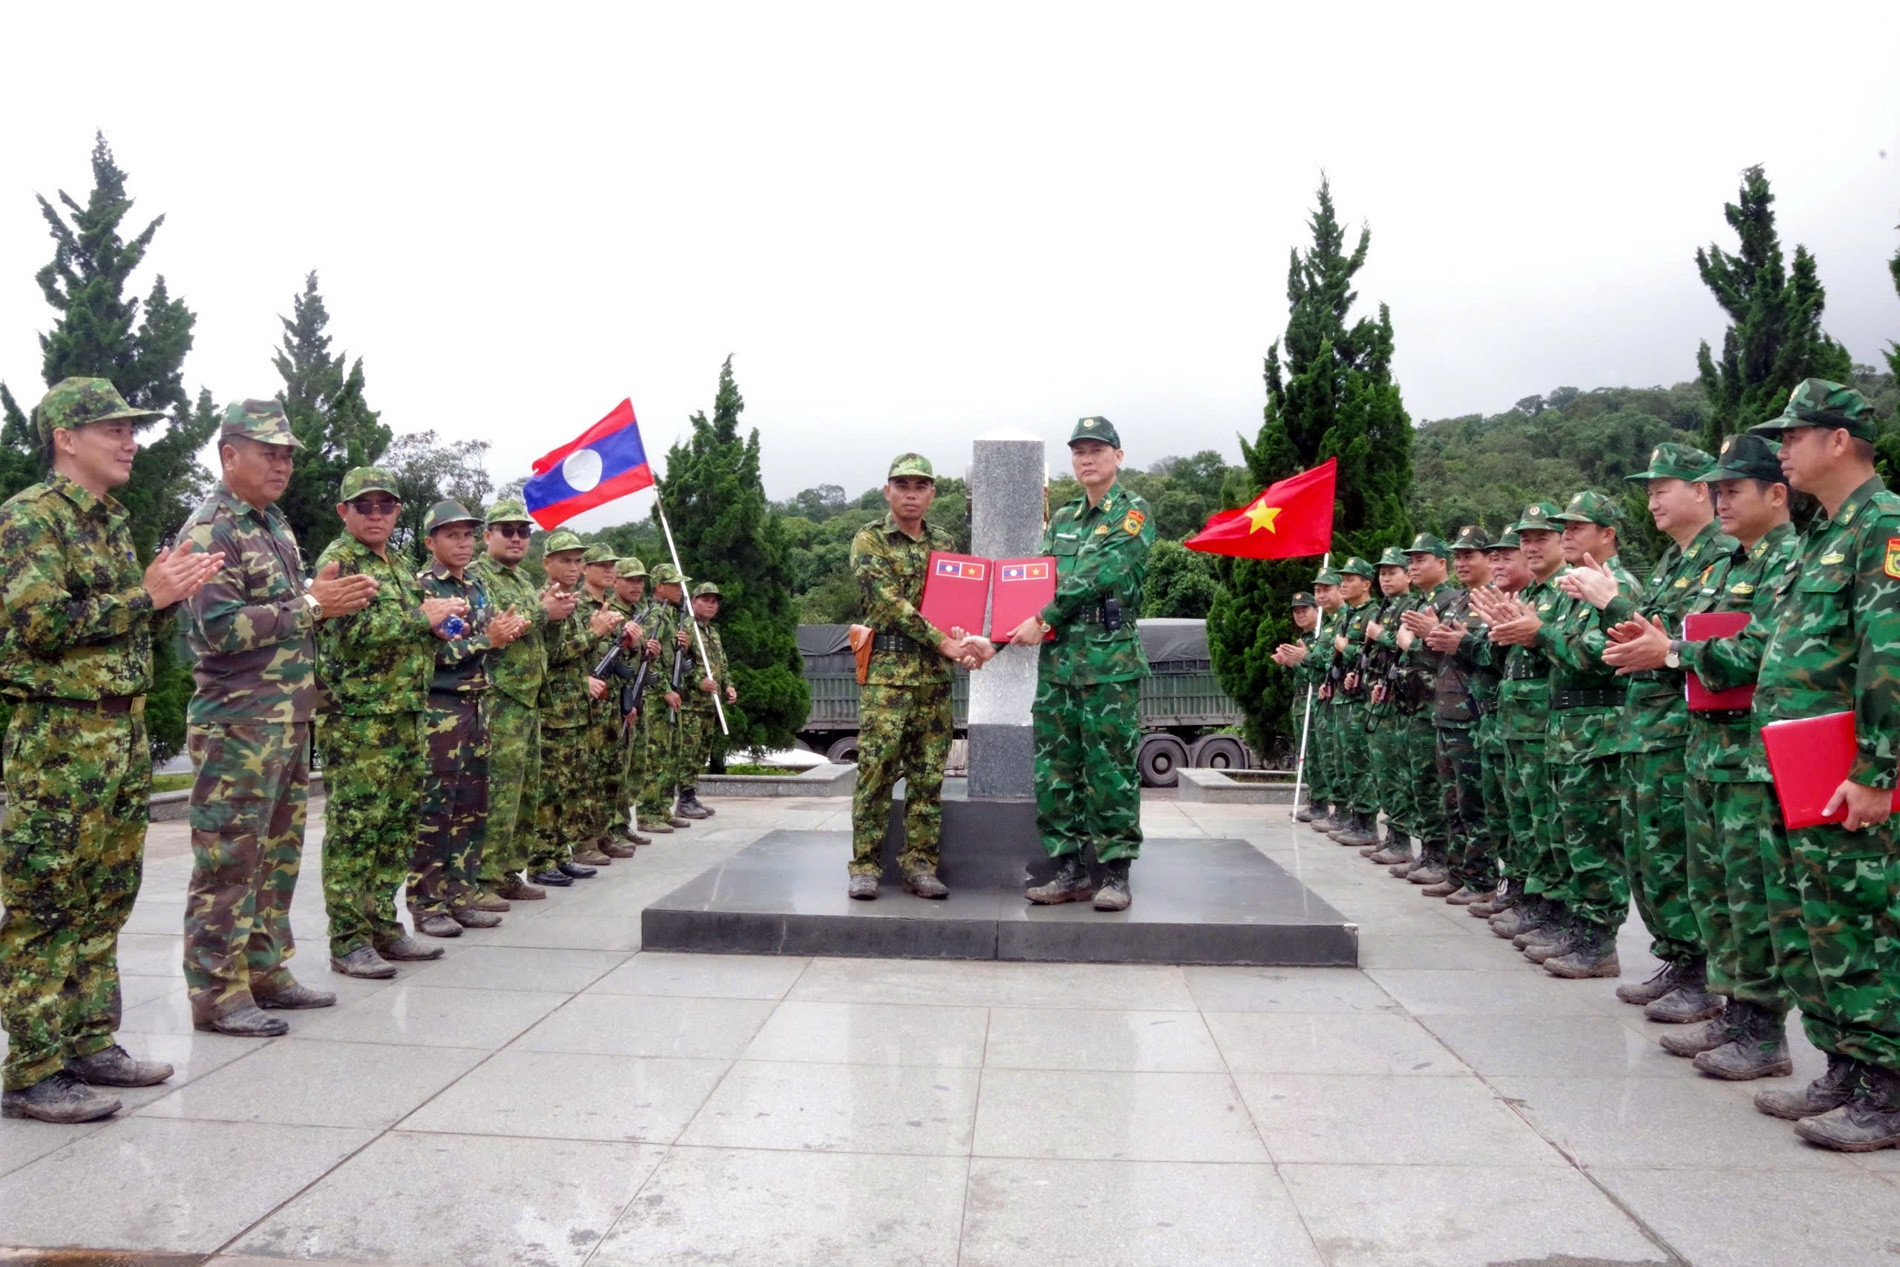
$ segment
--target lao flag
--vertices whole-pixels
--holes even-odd
[[[1008,565],[1000,567],[999,580],[1008,582],[1012,581],[1047,580],[1049,573],[1047,563],[1037,562],[1032,563]]]
[[[524,502],[530,514],[542,528],[550,530],[582,512],[655,484],[630,400],[624,400],[607,415],[574,440],[533,462],[534,476],[524,485]]]
[[[983,563],[967,560],[955,560],[941,557],[936,564],[936,575],[978,581],[984,578],[986,568]]]

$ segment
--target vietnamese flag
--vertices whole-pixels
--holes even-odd
[[[574,440],[537,459],[523,491],[526,510],[544,530],[550,530],[583,511],[653,485],[655,481],[645,453],[631,401],[625,400]]]
[[[1202,530],[1184,543],[1189,549],[1228,556],[1262,559],[1326,554],[1331,547],[1336,479],[1336,458],[1272,485],[1244,508],[1218,512],[1208,518]]]

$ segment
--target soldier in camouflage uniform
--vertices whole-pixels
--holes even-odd
[[[1373,775],[1366,724],[1370,686],[1366,647],[1366,627],[1377,613],[1371,597],[1374,566],[1355,555],[1339,565],[1343,606],[1335,618],[1332,662],[1329,672],[1333,713],[1331,719],[1337,755],[1336,819],[1343,801],[1343,821],[1326,831],[1341,845],[1364,848],[1377,845],[1378,790]]]
[[[727,704],[736,702],[737,694],[722,643],[713,625],[721,606],[721,592],[715,582],[700,582],[692,590],[691,609],[698,636],[692,648],[691,683],[682,680],[678,769],[679,813],[689,818],[704,819],[716,812],[698,800],[696,790],[697,779],[707,768],[719,715],[714,701],[715,693]],[[697,654],[702,645],[708,661],[703,664],[697,663]]]
[[[562,621],[549,623],[544,642],[548,667],[540,698],[541,772],[530,849],[531,881],[537,885],[563,887],[597,874],[596,868],[575,858],[590,844],[593,824],[591,802],[597,780],[590,747],[597,736],[595,704],[607,692],[605,683],[590,677],[597,640],[618,625],[613,616],[578,600]],[[557,594],[580,596],[585,546],[574,532],[561,528],[548,536],[542,563]]]
[[[1096,910],[1124,911],[1131,901],[1129,870],[1142,842],[1138,769],[1140,679],[1149,672],[1136,624],[1148,558],[1156,534],[1150,507],[1117,479],[1122,456],[1118,432],[1106,417],[1079,419],[1069,440],[1073,468],[1084,492],[1052,514],[1038,552],[1057,559],[1057,589],[1049,604],[1013,631],[1014,644],[1039,647],[1038,687],[1032,713],[1038,828],[1046,852],[1058,862],[1054,879],[1027,892],[1030,901],[1043,904],[1093,899]],[[1084,855],[1092,844],[1103,872],[1099,888],[1091,877]]]
[[[290,526],[274,505],[289,484],[294,452],[302,447],[277,400],[243,400],[226,406],[220,431],[221,482],[181,529],[180,538],[225,560],[218,574],[183,607],[197,688],[188,709],[187,746],[196,771],[191,797],[192,875],[188,885],[184,926],[184,969],[195,1027],[237,1036],[269,1037],[287,1032],[287,1024],[259,1009],[333,1006],[336,995],[301,985],[289,972],[295,945],[288,916],[303,853],[313,723],[323,698],[317,681],[315,633],[319,621],[359,611],[374,597],[375,581],[367,576],[338,577],[330,567],[306,589],[302,555]]]
[[[450,617],[467,617],[467,603],[459,598],[424,598],[403,556],[387,547],[401,506],[392,477],[375,467],[357,467],[344,474],[336,509],[346,530],[329,544],[316,562],[320,573],[334,563],[342,575],[368,575],[378,583],[373,601],[361,611],[322,622],[318,630],[319,675],[336,709],[321,722],[317,739],[326,777],[326,832],[323,849],[323,882],[333,971],[356,978],[385,979],[396,975],[393,962],[436,959],[444,952],[410,938],[396,918],[394,896],[408,874],[427,763],[424,712],[433,671],[435,642]]]
[[[631,827],[639,794],[645,780],[649,709],[643,700],[635,713],[615,735],[620,760],[615,785],[614,819],[616,839],[635,846],[650,844],[652,839]],[[615,668],[629,686],[642,664],[658,656],[647,631],[655,604],[645,595],[648,573],[640,558],[629,556],[616,561],[614,610],[639,627],[638,645],[631,648]],[[642,692],[658,700],[659,692],[654,689],[653,671],[649,668]],[[622,712],[618,700],[614,708],[617,716]]]
[[[525,880],[540,780],[539,696],[546,673],[545,634],[551,624],[558,626],[575,607],[573,596],[537,590],[520,570],[534,527],[520,500],[505,500],[491,507],[485,520],[486,552],[469,569],[496,606],[530,618],[521,636],[504,649],[490,653],[486,667],[489,684],[489,807],[480,866],[484,895],[507,901],[544,900],[546,890]]]
[[[858,777],[852,806],[853,848],[847,890],[850,897],[870,901],[878,896],[882,844],[887,830],[895,782],[906,779],[905,835],[898,862],[906,891],[925,898],[945,898],[949,891],[938,875],[941,816],[940,792],[952,734],[952,663],[966,655],[965,643],[932,626],[920,613],[929,553],[956,549],[952,535],[925,518],[935,494],[934,469],[924,456],[906,452],[891,462],[883,492],[890,509],[882,523],[867,525],[853,537],[849,560],[862,596],[862,620],[875,631],[872,655],[860,701]]]
[[[1316,574],[1313,593],[1320,608],[1320,619],[1311,653],[1314,662],[1311,667],[1316,685],[1312,723],[1319,761],[1326,778],[1326,799],[1314,801],[1317,812],[1311,822],[1316,831],[1328,833],[1343,827],[1348,811],[1344,802],[1345,781],[1333,697],[1334,640],[1345,607],[1338,572],[1328,567]]]
[[[684,578],[671,563],[658,563],[650,572],[655,595],[647,637],[657,650],[652,671],[656,685],[648,692],[649,714],[645,781],[640,795],[639,822],[650,831],[665,833],[690,826],[691,820],[675,814],[675,797],[678,781],[681,694],[671,689],[676,665],[680,667],[683,686],[685,663],[680,657],[691,645],[690,634],[684,627]]]
[[[1498,882],[1495,891],[1466,906],[1472,917],[1490,919],[1516,903],[1522,891],[1521,855],[1537,832],[1514,779],[1511,755],[1512,730],[1505,717],[1502,682],[1506,648],[1491,645],[1483,619],[1471,611],[1459,639],[1458,654],[1462,662],[1474,666],[1474,698],[1483,708],[1476,735],[1480,757],[1485,830],[1489,853]],[[1509,527],[1483,549],[1489,581],[1474,581],[1469,589],[1516,596],[1535,578],[1524,558],[1520,536]],[[1540,768],[1544,719],[1538,716],[1537,735]],[[1491,682],[1487,699],[1483,682],[1488,675]]]
[[[136,448],[135,425],[159,415],[130,407],[104,378],[68,378],[53,386],[34,411],[34,424],[51,468],[47,477],[0,504],[0,689],[14,709],[5,737],[4,766],[10,800],[0,830],[0,1010],[9,1038],[0,1113],[60,1123],[89,1121],[115,1113],[122,1103],[92,1086],[148,1086],[170,1078],[171,1065],[133,1060],[113,1039],[122,1012],[115,944],[138,892],[150,788],[150,749],[143,716],[159,613],[198,590],[222,561],[185,545],[160,553],[141,574],[125,509],[108,492],[129,480]]]
[[[479,877],[489,809],[490,735],[488,660],[522,634],[528,620],[513,608],[498,611],[478,577],[469,571],[475,551],[475,527],[483,521],[456,501],[442,501],[432,507],[425,522],[425,537],[434,561],[415,578],[424,597],[461,599],[469,609],[458,630],[452,621],[437,644],[425,715],[428,766],[408,886],[409,910],[418,932],[437,937],[459,937],[462,928],[493,928],[510,904],[483,891]]]
[[[1395,641],[1400,657],[1398,692],[1401,712],[1406,718],[1403,763],[1412,797],[1410,824],[1421,845],[1418,860],[1401,870],[1395,863],[1392,872],[1424,887],[1424,895],[1443,898],[1460,886],[1451,881],[1452,854],[1445,800],[1448,778],[1441,768],[1435,690],[1441,664],[1448,657],[1428,645],[1423,636],[1444,620],[1462,591],[1450,583],[1448,573],[1449,547],[1434,534],[1422,533],[1403,552],[1412,585],[1412,604],[1400,617]]]
[[[632,857],[632,849],[613,841],[613,813],[618,794],[619,759],[617,693],[611,690],[590,703],[590,737],[586,749],[591,768],[591,791],[585,802],[585,843],[574,855],[576,861],[597,867],[610,865],[615,858]],[[588,614],[594,639],[589,655],[590,667],[605,657],[621,635],[626,616],[618,607],[614,590],[614,570],[619,559],[610,546],[599,543],[589,546],[583,554],[583,588],[580,605]],[[593,615],[611,611],[617,619],[606,634],[595,632]]]
[[[1302,591],[1294,595],[1290,605],[1297,641],[1278,645],[1272,654],[1274,662],[1293,671],[1292,725],[1302,745],[1302,792],[1294,811],[1295,821],[1310,822],[1316,817],[1316,807],[1330,803],[1330,782],[1320,751],[1321,739],[1314,724],[1318,689],[1325,673],[1325,659],[1318,651],[1321,624],[1319,604],[1312,592]]]
[[[1361,853],[1387,865],[1402,864],[1408,870],[1412,862],[1410,838],[1416,830],[1413,822],[1416,796],[1408,766],[1408,730],[1416,701],[1402,689],[1402,653],[1398,645],[1401,618],[1414,604],[1405,556],[1397,547],[1388,547],[1375,563],[1381,597],[1374,601],[1374,614],[1364,627],[1364,660],[1369,681],[1365,720],[1366,746],[1377,803],[1385,811],[1386,831],[1383,848],[1363,847]]]

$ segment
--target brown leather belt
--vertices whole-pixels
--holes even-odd
[[[142,714],[145,695],[129,696],[109,696],[88,700],[41,696],[27,697],[26,703],[61,707],[75,711],[117,716],[135,713]]]

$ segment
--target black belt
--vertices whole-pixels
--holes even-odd
[[[1752,709],[1736,709],[1732,710],[1694,710],[1691,715],[1710,722],[1727,723],[1746,721],[1752,718]]]
[[[66,708],[75,711],[117,716],[142,711],[145,700],[145,695],[109,696],[91,700],[44,696],[30,696],[23,702]]]
[[[1554,710],[1596,707],[1620,707],[1625,701],[1625,693],[1621,691],[1597,690],[1563,690],[1551,692],[1549,707]]]
[[[1078,623],[1093,625],[1105,625],[1107,621],[1106,611],[1101,605],[1085,609],[1077,613],[1075,618]]]
[[[895,652],[927,650],[920,643],[906,635],[898,634],[878,633],[873,638],[873,650]]]
[[[1548,670],[1533,674],[1522,674],[1507,672],[1502,679],[1508,681],[1544,681],[1548,679]]]

